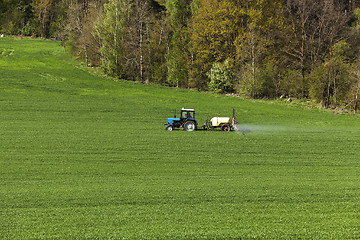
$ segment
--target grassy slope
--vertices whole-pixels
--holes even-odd
[[[127,239],[154,238],[164,239],[255,238],[358,238],[360,234],[360,179],[359,118],[294,108],[285,105],[252,103],[241,99],[183,90],[106,80],[92,75],[67,56],[57,42],[38,40],[14,40],[7,38],[0,40],[0,158],[0,239],[53,238],[123,238]],[[246,135],[216,131],[185,132],[181,131],[168,132],[163,130],[163,125],[174,110],[182,107],[195,108],[201,124],[209,115],[230,116],[233,107],[237,109],[238,121],[245,124],[271,125]]]

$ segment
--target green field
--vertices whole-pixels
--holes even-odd
[[[244,99],[194,91],[103,79],[67,55],[58,42],[41,40],[2,38],[0,45],[0,239],[250,239],[360,239],[360,120],[359,116],[339,115],[317,110],[308,110],[278,102],[274,104],[248,101]],[[187,132],[180,130],[170,132],[163,130],[166,120],[182,107],[195,108],[200,125],[210,116],[232,116],[232,107],[236,109],[237,120],[253,131],[244,135],[236,132],[206,131]]]

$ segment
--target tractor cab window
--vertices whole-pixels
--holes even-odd
[[[182,112],[182,113],[181,117],[184,118],[189,118],[194,119],[195,118],[194,113],[195,112],[189,112],[186,111]]]

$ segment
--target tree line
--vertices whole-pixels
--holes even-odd
[[[101,66],[108,75],[128,80],[224,93],[234,93],[251,98],[276,98],[282,96],[315,99],[325,107],[341,107],[356,110],[360,108],[359,92],[360,86],[360,2],[353,0],[2,0],[0,4],[1,33],[59,39],[68,51],[81,58],[90,66]]]

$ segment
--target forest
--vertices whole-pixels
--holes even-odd
[[[101,67],[107,75],[117,78],[146,83],[224,93],[231,93],[250,98],[272,98],[287,97],[316,100],[322,107],[346,109],[356,111],[360,109],[360,1],[350,0],[0,0],[0,34],[26,36],[60,40],[68,52],[81,59],[90,67]]]

